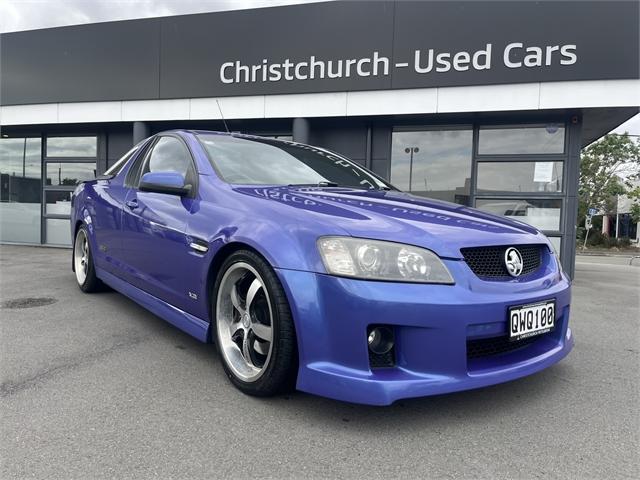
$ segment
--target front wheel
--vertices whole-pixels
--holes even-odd
[[[216,343],[224,369],[231,382],[244,393],[257,396],[269,396],[291,390],[295,384],[297,369],[297,346],[294,326],[289,306],[283,289],[273,269],[260,256],[250,251],[242,250],[234,253],[223,263],[214,286],[216,334]]]
[[[86,293],[92,293],[100,290],[102,285],[95,273],[95,267],[93,261],[87,229],[83,224],[78,230],[75,237],[73,251],[74,269],[78,285],[81,290]]]

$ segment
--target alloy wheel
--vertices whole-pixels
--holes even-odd
[[[76,277],[79,285],[83,285],[87,277],[89,265],[89,249],[88,240],[85,232],[83,229],[79,229],[76,238],[74,248],[74,265]]]
[[[254,382],[260,378],[269,364],[273,348],[273,314],[268,291],[262,278],[255,268],[243,261],[231,265],[225,273],[219,285],[216,306],[217,332],[223,357],[228,366],[239,379],[246,382]]]

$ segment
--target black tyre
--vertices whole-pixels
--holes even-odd
[[[285,293],[274,271],[264,259],[252,251],[240,250],[229,256],[222,265],[215,283],[212,297],[215,341],[225,371],[232,383],[244,393],[256,396],[269,396],[288,391],[294,388],[298,368],[297,345],[293,320]]]
[[[84,224],[77,230],[74,240],[73,251],[73,264],[77,282],[80,289],[86,293],[91,293],[99,291],[103,288],[103,284],[97,277],[95,273],[95,268],[87,230]]]

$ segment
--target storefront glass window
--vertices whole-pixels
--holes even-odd
[[[71,209],[71,197],[73,192],[67,191],[45,191],[45,214],[70,215]]]
[[[391,171],[391,183],[403,191],[409,191],[417,195],[468,205],[472,159],[472,129],[451,129],[449,130],[437,130],[402,132],[394,132],[392,140]]]
[[[41,138],[0,138],[0,241],[13,242],[40,243],[41,193],[42,189],[41,170]]]
[[[476,202],[476,208],[491,213],[527,223],[543,231],[559,231],[562,206],[562,199],[478,199]]]
[[[97,156],[97,137],[93,136],[83,136],[79,137],[47,137],[47,157],[83,158],[92,158]]]
[[[549,236],[548,238],[555,249],[555,250],[560,256],[561,252],[561,237],[553,236]]]
[[[482,155],[493,155],[546,154],[560,154],[564,152],[565,127],[557,124],[550,124],[545,126],[529,126],[513,128],[509,127],[502,128],[494,127],[480,127],[478,153]]]
[[[48,218],[45,225],[46,229],[46,243],[54,245],[71,245],[70,219],[52,219]]]
[[[477,169],[477,190],[479,195],[491,192],[512,192],[516,193],[545,192],[561,192],[563,181],[563,162],[479,162]]]
[[[74,186],[79,184],[80,182],[93,179],[96,175],[96,163],[68,163],[48,162],[46,165],[46,170],[45,185],[62,186]]]

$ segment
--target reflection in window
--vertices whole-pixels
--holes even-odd
[[[478,193],[499,192],[562,192],[563,168],[562,162],[479,162],[477,169],[477,187]]]
[[[37,138],[0,138],[0,241],[17,242],[40,243],[41,174],[41,140]]]
[[[57,185],[74,186],[83,181],[94,179],[96,175],[96,163],[68,163],[48,162],[46,165],[46,170],[45,185]]]
[[[235,184],[270,185],[281,185],[294,184],[314,185],[324,182],[334,183],[340,186],[348,186],[358,188],[380,188],[386,185],[353,162],[336,154],[311,146],[301,146],[289,143],[279,142],[264,138],[245,138],[208,134],[203,134],[198,136],[208,153],[213,165],[227,182]]]
[[[561,256],[561,237],[553,236],[549,236],[548,238],[553,246],[558,255]]]
[[[391,175],[391,183],[402,190],[418,195],[469,205],[469,187],[472,159],[472,129],[442,130],[403,132],[394,132],[392,140]]]
[[[502,200],[494,199],[478,199],[476,202],[476,208],[491,213],[527,223],[543,231],[558,231],[560,228],[560,223],[562,204],[562,199],[547,200],[543,199],[506,199]]]
[[[495,128],[491,127],[481,127],[479,133],[478,154],[559,154],[564,152],[564,146],[565,130],[564,126],[556,124],[550,124],[543,127]]]
[[[91,158],[97,156],[97,137],[93,136],[84,136],[80,137],[48,137],[47,142],[46,157],[58,157],[79,158],[86,157]]]
[[[70,219],[46,219],[46,243],[56,245],[71,245]]]
[[[192,163],[190,154],[182,142],[176,138],[170,137],[162,137],[153,148],[148,162],[143,173],[152,172],[157,172],[174,171],[180,173],[186,178]]]
[[[47,214],[70,215],[71,207],[71,197],[73,192],[69,191],[45,191],[45,213]]]

